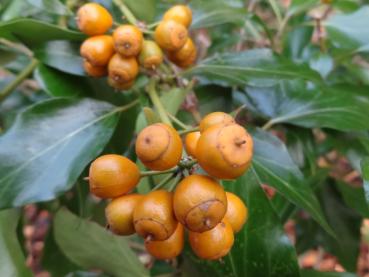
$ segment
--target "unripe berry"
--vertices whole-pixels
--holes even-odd
[[[188,36],[188,32],[184,25],[180,24],[173,20],[164,20],[156,27],[155,34],[155,40],[159,46],[163,49],[170,51],[176,51],[183,47],[187,40]]]
[[[227,209],[227,200],[225,192],[222,186],[213,179],[207,176],[201,175],[190,175],[182,180],[177,186],[174,195],[173,207],[177,220],[190,230],[196,232],[203,232],[212,229],[221,221],[225,214]]]
[[[87,3],[80,7],[77,13],[77,24],[79,29],[84,33],[90,36],[102,35],[108,31],[111,27],[113,23],[113,19],[110,13],[102,6],[96,3]]]
[[[133,25],[127,25],[121,25],[114,31],[113,36],[115,48],[118,53],[126,57],[132,57],[137,56],[140,52],[142,48],[143,39],[143,35],[140,29]]]
[[[139,61],[141,65],[147,69],[153,69],[160,65],[163,61],[163,53],[159,46],[153,41],[147,40],[143,41],[143,46],[141,52],[139,56]]]
[[[140,177],[140,172],[136,164],[123,156],[112,154],[105,155],[98,158],[90,164],[89,174],[90,192],[101,198],[114,198],[125,194],[129,192],[138,184]]]

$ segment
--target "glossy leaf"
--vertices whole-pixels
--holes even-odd
[[[302,270],[301,273],[301,277],[358,277],[356,274],[348,272],[325,272],[310,270]]]
[[[309,66],[303,64],[297,65],[286,59],[276,55],[270,49],[256,49],[252,50],[234,53],[227,53],[213,56],[204,60],[184,73],[187,76],[195,76],[203,79],[208,82],[231,86],[235,85],[242,86],[248,85],[269,86],[284,79],[307,79],[313,81],[320,81],[320,76],[314,71],[307,67]]]
[[[206,28],[227,23],[236,23],[241,24],[245,21],[247,14],[247,10],[241,6],[236,6],[231,4],[232,1],[226,1],[218,0],[208,1],[198,0],[196,1],[191,1],[191,7],[193,11],[193,21],[191,27],[193,29]]]
[[[59,40],[61,41],[52,41],[44,44],[34,49],[34,53],[37,58],[45,64],[49,66],[64,72],[76,75],[84,76],[85,72],[83,68],[83,60],[79,53],[79,44],[76,44],[66,41]]]
[[[72,260],[77,264],[87,269],[100,269],[107,273],[118,277],[131,276],[143,277],[149,275],[145,268],[138,259],[135,253],[130,248],[125,238],[114,235],[104,228],[92,222],[80,218],[65,209],[60,209],[55,217],[54,226],[54,234],[56,242],[68,258]]]
[[[0,211],[0,276],[20,276],[25,277],[32,276],[31,271],[26,267],[25,262],[25,258],[18,240],[16,230],[19,220],[20,212],[14,209],[15,210],[8,210]]]
[[[88,87],[84,80],[78,77],[70,75],[64,73],[44,65],[45,64],[39,64],[34,73],[34,77],[43,90],[51,96],[58,97],[75,97],[80,96],[86,94]]]
[[[369,108],[369,95],[357,94],[353,87],[315,87],[309,88],[302,82],[282,82],[275,86],[267,88],[249,87],[246,88],[246,96],[239,100],[257,113],[267,118],[271,119],[269,123],[271,125],[279,123],[288,123],[309,128],[326,127],[343,131],[358,130],[367,130],[369,127],[369,114],[366,112]]]
[[[254,143],[254,154],[253,163],[258,179],[267,184],[277,189],[283,196],[296,205],[308,211],[311,215],[328,233],[333,234],[333,232],[324,217],[319,203],[311,188],[307,185],[303,178],[303,176],[299,169],[292,160],[284,144],[276,137],[264,131],[258,129],[252,132]]]
[[[117,123],[122,108],[117,108],[107,103],[89,99],[66,99],[61,98],[45,101],[30,107],[18,116],[14,124],[5,134],[0,137],[0,160],[3,161],[0,165],[0,208],[19,206],[29,203],[49,200],[56,197],[71,187],[87,164],[101,152],[111,136]]]
[[[62,28],[55,25],[33,19],[25,18],[20,19],[15,19],[10,21],[0,22],[0,37],[11,39],[17,39],[31,46],[48,41],[53,40],[64,40],[80,41],[86,37],[82,33]]]
[[[68,15],[71,13],[70,12],[65,5],[64,5],[58,0],[27,0],[28,2],[34,6],[39,8],[47,12],[52,14],[63,15]]]

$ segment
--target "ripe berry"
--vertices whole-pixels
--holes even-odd
[[[174,216],[172,204],[173,202],[173,194],[164,190],[156,190],[158,191],[153,191],[148,194],[139,202],[134,210],[133,216],[135,229],[138,234],[148,240],[162,241],[168,239],[172,235],[176,228],[178,223]]]
[[[201,133],[205,131],[207,129],[215,125],[222,124],[228,124],[235,123],[234,118],[228,114],[223,112],[214,112],[207,115],[201,120],[200,125],[200,131]]]
[[[148,69],[153,69],[160,65],[163,61],[163,53],[159,46],[153,41],[149,40],[144,40],[143,45],[141,52],[139,56],[139,61],[142,66]]]
[[[226,219],[223,219],[216,227],[203,233],[199,233],[190,231],[189,234],[189,241],[192,249],[197,256],[203,259],[212,260],[216,260],[221,258],[228,254],[232,247],[234,242],[234,236],[233,231],[231,226]]]
[[[84,59],[83,64],[84,69],[89,76],[94,77],[102,77],[107,75],[108,73],[107,67],[105,66],[95,66],[89,63],[89,62],[85,60]]]
[[[119,82],[114,80],[110,77],[108,77],[108,83],[109,85],[117,90],[127,90],[131,88],[134,84],[135,83],[135,79],[132,80],[127,82]]]
[[[232,124],[228,125],[216,125],[208,129],[202,133],[197,145],[196,152],[199,165],[210,175],[220,179],[234,179],[242,175],[249,167],[251,163],[253,152],[253,142],[252,138],[244,128],[237,124]]]
[[[184,228],[179,222],[176,229],[172,235],[167,239],[163,241],[145,241],[145,246],[147,251],[153,256],[158,259],[163,260],[172,259],[178,256],[182,252],[184,244]]]
[[[84,33],[90,36],[102,35],[108,31],[111,27],[113,23],[113,19],[110,13],[102,6],[96,3],[87,3],[80,7],[77,13],[77,24],[79,29]]]
[[[105,213],[110,230],[114,233],[120,235],[130,235],[135,233],[133,221],[133,213],[134,209],[139,201],[144,197],[138,194],[130,194],[128,195],[121,196],[112,200],[107,206],[105,210]]]
[[[111,36],[107,35],[99,35],[101,36],[96,36],[86,39],[82,44],[80,49],[80,53],[83,58],[88,61],[91,65],[98,66],[106,66],[109,62],[114,53],[114,49],[113,40]]]
[[[227,200],[227,211],[225,217],[231,225],[234,232],[236,233],[240,231],[247,220],[248,214],[248,210],[247,208],[241,199],[236,195],[232,193],[228,192],[226,192]]]
[[[142,47],[143,39],[143,35],[139,28],[135,26],[131,25],[121,25],[114,31],[113,36],[115,48],[118,53],[126,57],[130,57],[137,56],[140,52]]]
[[[188,133],[185,137],[185,147],[187,154],[195,158],[196,158],[196,149],[197,143],[201,135],[200,132],[196,131],[198,132],[194,132]]]
[[[109,154],[100,157],[93,161],[89,170],[89,177],[90,191],[95,195],[101,198],[114,198],[125,194],[132,190],[138,183],[140,178],[140,172],[136,164],[121,155]]]
[[[174,51],[178,50],[183,47],[187,40],[188,36],[188,32],[184,25],[180,24],[173,20],[163,20],[157,27],[155,31],[155,40],[159,46],[163,49],[170,51]]]
[[[182,154],[182,141],[177,131],[171,126],[161,123],[156,123],[144,128],[139,134],[137,138],[135,147],[137,156],[145,166],[153,170],[165,170],[174,167],[180,161]]]
[[[193,64],[196,60],[197,54],[197,50],[191,38],[188,38],[184,46],[180,49],[176,51],[172,52],[168,52],[168,58],[173,62],[180,67],[185,68]]]
[[[203,232],[213,228],[221,221],[225,214],[227,209],[227,200],[225,192],[222,186],[213,179],[207,176],[201,175],[190,175],[184,179],[178,184],[174,194],[174,199],[173,206],[176,217],[180,223],[181,223],[190,230],[196,232]]]
[[[187,6],[183,5],[175,5],[166,11],[162,18],[165,20],[173,20],[183,25],[188,28],[191,24],[192,20],[192,13],[191,9]]]
[[[110,60],[108,67],[109,78],[110,78],[116,82],[121,84],[123,83],[127,83],[135,79],[139,72],[139,69],[138,64],[135,58],[125,58],[118,54],[115,54]]]

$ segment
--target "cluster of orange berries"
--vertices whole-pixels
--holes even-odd
[[[164,56],[162,49],[166,51],[168,59],[180,67],[184,68],[193,64],[196,60],[197,52],[195,45],[188,35],[188,28],[192,21],[192,13],[189,7],[182,5],[176,5],[169,9],[164,15],[163,19],[156,28],[154,36],[155,40],[146,40],[141,29],[136,26],[128,24],[121,25],[114,30],[112,35],[106,34],[113,25],[113,19],[110,13],[102,6],[96,3],[89,3],[80,7],[77,13],[77,24],[79,29],[90,37],[83,42],[80,49],[80,53],[84,60],[84,68],[88,75],[95,77],[99,77],[108,76],[108,83],[113,87],[120,90],[128,89],[133,85],[136,78],[139,73],[139,66],[149,70],[157,68],[163,62]]]
[[[106,218],[112,232],[121,235],[129,235],[135,233],[145,238],[145,246],[148,252],[158,259],[170,259],[179,255],[183,249],[184,241],[184,227],[188,229],[190,245],[197,256],[204,259],[215,260],[225,256],[230,250],[234,241],[234,233],[240,231],[247,219],[247,208],[239,197],[232,193],[224,191],[223,186],[214,178],[223,179],[235,179],[246,171],[252,161],[253,143],[252,138],[242,126],[236,124],[232,116],[222,112],[215,112],[204,117],[200,123],[200,132],[186,134],[185,145],[187,154],[196,159],[203,170],[210,175],[191,174],[181,180],[175,188],[174,193],[161,189],[152,191],[146,195],[128,194],[138,183],[142,176],[137,165],[125,157],[117,155],[105,155],[98,158],[91,164],[89,174],[90,189],[92,193],[101,198],[113,198],[106,208]],[[183,146],[179,133],[171,126],[161,123],[157,123],[148,126],[139,133],[136,141],[135,148],[137,156],[144,165],[150,169],[160,171],[169,170],[181,165]]]

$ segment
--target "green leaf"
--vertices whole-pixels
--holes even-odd
[[[19,115],[13,125],[5,134],[0,137],[0,160],[4,161],[0,165],[0,208],[19,206],[29,203],[49,200],[54,198],[67,190],[72,186],[87,164],[101,152],[111,137],[119,117],[119,112],[124,110],[124,107],[115,108],[110,104],[90,99],[67,99],[59,98],[44,101],[29,108]]]
[[[267,184],[277,189],[283,196],[296,205],[308,211],[315,220],[329,233],[334,236],[334,233],[324,218],[320,205],[313,191],[304,181],[303,176],[299,169],[292,160],[284,144],[276,137],[264,131],[258,129],[251,132],[254,142],[254,154],[253,163],[258,179]]]
[[[301,273],[301,277],[358,277],[356,274],[348,272],[325,272],[310,270],[302,270]]]
[[[46,92],[51,96],[58,97],[75,97],[80,96],[85,94],[88,89],[87,85],[82,78],[71,75],[69,75],[49,67],[42,64],[39,64],[34,73],[34,77],[42,89]]]
[[[215,0],[211,1],[197,0],[195,1],[191,1],[191,8],[193,11],[193,21],[191,27],[193,29],[206,28],[227,23],[236,23],[241,25],[244,22],[247,15],[247,10],[241,6],[232,5],[230,1]]]
[[[0,212],[0,276],[21,276],[23,277],[32,276],[30,270],[26,267],[25,262],[25,258],[19,243],[16,230],[19,221],[20,213],[19,211],[14,209],[15,210],[5,210]]]
[[[91,272],[75,271],[77,272],[72,272],[64,276],[67,277],[109,277],[108,275],[101,273]]]
[[[155,0],[142,0],[138,1],[134,0],[120,0],[125,3],[132,12],[137,18],[146,22],[151,22],[154,18],[155,17],[157,1]]]
[[[299,276],[299,270],[295,251],[291,243],[285,234],[278,218],[264,192],[260,187],[261,183],[252,167],[247,173],[236,181],[225,183],[226,190],[235,193],[240,196],[248,208],[249,214],[248,220],[243,228],[236,236],[234,244],[230,253],[224,259],[224,264],[217,262],[219,261],[209,262],[198,259],[191,255],[189,257],[191,261],[198,265],[198,269],[204,274],[199,276],[233,276],[237,277],[248,276],[278,277]]]
[[[363,158],[365,159],[361,160],[361,169],[363,181],[363,186],[364,194],[367,206],[369,209],[369,157],[367,158]],[[369,153],[369,150],[368,151]]]
[[[362,217],[367,218],[369,217],[369,209],[365,196],[364,189],[361,187],[353,187],[352,185],[337,181],[336,183],[338,188],[341,193],[342,197],[345,201],[346,205],[360,213]]]
[[[76,75],[85,76],[85,72],[83,68],[83,59],[79,53],[79,44],[74,43],[67,41],[52,41],[44,44],[34,49],[34,53],[37,59],[41,60],[45,64],[49,66],[64,72]]]
[[[73,31],[59,27],[58,26],[41,21],[25,18],[20,19],[15,19],[10,21],[0,22],[0,37],[14,40],[17,39],[26,44],[30,46],[37,45],[37,44],[52,40],[64,40],[79,41],[83,40],[86,36],[79,32]]]
[[[246,103],[248,107],[264,117],[271,119],[268,124],[270,126],[279,123],[288,123],[309,128],[325,127],[343,131],[360,130],[368,130],[369,126],[369,96],[362,94],[357,94],[354,87],[347,86],[333,87],[309,87],[302,82],[280,82],[280,84],[269,88],[251,87],[246,87],[246,97],[242,98],[241,102]]]
[[[328,32],[328,37],[334,44],[338,48],[354,50],[359,51],[363,50],[368,51],[369,43],[369,31],[367,27],[369,23],[369,6],[366,5],[361,7],[360,9],[353,13],[349,14],[337,14],[331,17],[324,23]]]
[[[119,277],[129,276],[136,277],[150,276],[149,274],[140,262],[135,254],[130,248],[125,238],[114,235],[102,227],[92,222],[80,218],[65,209],[61,209],[56,213],[54,224],[54,232],[55,240],[66,256],[77,264],[87,269],[100,269],[109,274]]]
[[[321,79],[318,73],[310,69],[307,65],[301,64],[298,65],[280,56],[275,55],[270,49],[256,49],[234,53],[227,53],[214,56],[204,60],[192,68],[183,72],[187,76],[195,76],[205,79],[205,81],[231,86],[235,85],[242,86],[248,85],[269,86],[278,82],[282,79],[307,79],[313,81],[318,81]]]
[[[58,0],[27,0],[28,2],[34,6],[39,8],[49,13],[59,15],[69,15],[71,14],[67,7],[64,5]]]

